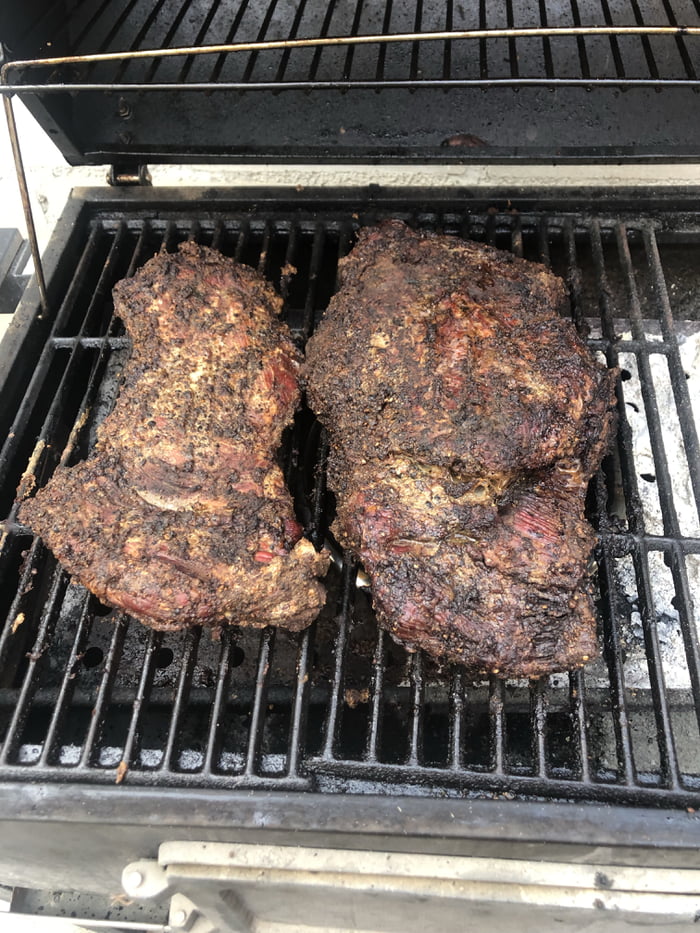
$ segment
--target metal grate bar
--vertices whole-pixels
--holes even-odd
[[[340,725],[343,702],[343,688],[353,599],[356,568],[354,562],[346,559],[343,566],[342,592],[338,616],[338,626],[334,654],[335,663],[332,682],[330,688],[329,706],[326,721],[323,752],[323,757],[330,760],[334,757]]]
[[[550,232],[546,218],[542,218],[537,225],[538,260],[549,269],[551,269],[551,261],[549,241]]]
[[[285,304],[285,308],[288,308],[290,294],[289,293],[289,288],[291,277],[284,271],[297,268],[298,257],[300,249],[301,236],[299,226],[296,222],[290,224],[287,234],[287,242],[284,261],[279,286],[280,294]]]
[[[670,567],[677,597],[675,603],[678,612],[692,692],[693,704],[700,734],[700,638],[698,630],[700,607],[697,593],[694,599],[690,589],[683,553],[680,547],[674,546],[667,553],[670,557]]]
[[[8,764],[14,756],[21,731],[27,718],[35,689],[39,665],[48,646],[56,623],[62,599],[68,584],[67,575],[56,565],[53,572],[53,578],[50,590],[43,608],[37,634],[31,651],[27,654],[28,664],[0,754],[0,765]]]
[[[224,240],[226,233],[224,222],[222,220],[218,220],[215,225],[212,233],[211,246],[213,249],[222,250]]]
[[[201,223],[196,218],[190,222],[188,232],[186,238],[187,242],[196,243],[200,242],[202,235]]]
[[[464,682],[462,674],[458,668],[454,673],[451,681],[449,698],[450,702],[450,725],[449,744],[450,748],[449,767],[455,770],[460,770],[463,766],[463,720],[465,712],[465,704]]]
[[[326,533],[326,517],[325,513],[326,507],[326,464],[330,448],[326,430],[321,428],[319,438],[317,462],[319,466],[319,471],[314,483],[311,507],[311,514],[307,533],[316,548],[321,548],[324,544]]]
[[[128,627],[128,617],[120,613],[115,620],[114,629],[105,661],[102,675],[100,680],[88,730],[85,740],[78,768],[87,772],[90,765],[95,763],[96,748],[104,723],[104,715],[117,674],[119,664]]]
[[[630,720],[626,701],[620,635],[616,622],[616,595],[612,561],[606,551],[598,560],[601,601],[604,607],[603,618],[603,632],[604,654],[608,669],[610,698],[612,711],[618,762],[623,782],[628,785],[635,784],[637,777],[632,748],[633,747]]]
[[[175,756],[180,725],[184,710],[187,704],[192,683],[193,673],[197,658],[197,653],[202,631],[200,627],[188,629],[183,637],[185,641],[177,684],[169,725],[168,733],[162,758],[159,766],[160,770],[174,770],[177,765]]]
[[[208,775],[216,772],[219,758],[219,736],[225,708],[231,669],[232,633],[230,629],[225,629],[221,635],[221,648],[219,658],[215,691],[210,714],[203,768],[204,773]]]
[[[474,771],[455,771],[445,768],[423,766],[420,770],[403,765],[382,763],[376,764],[347,760],[310,759],[306,768],[318,778],[323,774],[332,775],[336,780],[345,778],[354,785],[358,780],[381,782],[388,792],[399,793],[395,786],[415,782],[424,789],[451,787],[463,789],[467,778],[470,791],[491,794],[500,793],[533,796],[563,800],[584,800],[612,804],[658,807],[696,808],[698,800],[697,795],[700,788],[696,781],[689,782],[688,787],[676,791],[650,783],[631,786],[598,781],[588,784],[551,776],[545,783],[538,777],[511,773],[503,774]]]
[[[530,683],[530,699],[531,707],[530,718],[532,730],[532,750],[535,772],[538,776],[545,778],[547,774],[546,735],[547,725],[547,701],[546,684],[543,678]]]
[[[521,258],[524,256],[524,250],[522,228],[521,218],[518,214],[514,219],[511,229],[511,250],[513,254]]]
[[[162,242],[162,246],[166,251],[170,252],[174,250],[179,239],[179,231],[177,226],[173,221],[169,221],[166,225],[163,233]]]
[[[242,221],[239,229],[234,253],[234,257],[237,262],[241,262],[245,249],[246,249],[251,237],[251,232],[249,220],[247,218]]]
[[[302,325],[305,336],[310,336],[314,325],[318,279],[322,269],[326,232],[325,224],[318,223],[315,227],[309,267],[308,282],[304,305],[304,316]]]
[[[492,674],[489,678],[489,721],[490,731],[489,740],[490,770],[497,775],[505,774],[506,750],[505,704],[505,682]]]
[[[586,784],[591,780],[589,761],[588,734],[587,727],[585,675],[580,669],[569,673],[569,703],[572,713],[572,720],[576,741],[576,746],[579,768],[579,779]]]
[[[313,626],[303,631],[297,656],[296,677],[292,702],[292,708],[287,757],[287,774],[291,777],[299,776],[305,742],[305,731],[310,689],[309,685],[310,675],[310,657],[313,644]]]
[[[682,437],[685,448],[689,473],[698,511],[700,518],[700,445],[684,370],[680,357],[669,296],[664,275],[657,241],[654,232],[650,227],[644,230],[646,254],[652,273],[654,284],[654,290],[664,342],[668,348],[667,358],[672,387],[677,409]]]
[[[652,444],[657,488],[663,519],[664,533],[673,537],[680,537],[679,523],[675,508],[669,468],[664,446],[661,423],[648,354],[642,350],[637,356],[637,364],[648,429]],[[629,314],[633,336],[644,343],[645,337],[640,303],[633,272],[627,241],[627,234],[624,225],[618,225],[616,229],[617,242],[626,280]],[[599,246],[599,233],[595,243],[596,255],[600,255],[602,263],[602,250]]]
[[[495,214],[489,213],[486,218],[484,225],[484,234],[485,240],[488,245],[495,246],[497,227],[497,223]]]
[[[663,669],[654,608],[654,601],[649,574],[646,549],[638,548],[633,553],[640,613],[643,629],[647,663],[656,724],[657,740],[660,754],[662,775],[667,785],[674,789],[680,786],[678,764],[671,723],[671,716],[667,700]]]
[[[582,334],[585,323],[582,280],[581,268],[578,261],[575,235],[572,221],[567,218],[564,223],[563,229],[566,251],[566,279],[570,296],[570,303],[572,318],[577,330]],[[609,335],[604,331],[604,336],[609,339]]]
[[[90,606],[90,596],[86,591],[82,598],[82,606],[79,613],[79,619],[70,655],[67,662],[56,699],[38,763],[42,767],[49,765],[55,757],[55,750],[59,731],[65,719],[68,706],[72,699],[77,671],[91,631],[93,618],[92,614],[89,610]]]
[[[270,248],[273,232],[270,220],[266,220],[263,227],[261,247],[260,253],[257,265],[257,270],[264,278],[269,278]]]
[[[370,687],[370,701],[369,729],[364,759],[369,762],[375,762],[379,760],[379,750],[381,739],[382,703],[383,697],[384,675],[386,656],[386,641],[388,637],[383,628],[377,627],[377,640],[372,663],[372,673]]]
[[[120,783],[123,775],[132,764],[139,752],[141,722],[146,705],[147,705],[155,671],[155,656],[162,642],[162,632],[149,629],[147,642],[136,695],[133,702],[131,715],[120,764],[117,770],[117,779]]]
[[[267,628],[261,632],[260,646],[258,657],[254,697],[251,713],[248,744],[245,769],[246,775],[253,775],[258,773],[260,762],[267,695],[269,685],[272,653],[275,641],[275,629]]]
[[[411,656],[410,673],[411,705],[410,726],[410,743],[407,764],[417,766],[421,764],[424,722],[424,694],[423,657],[421,651],[417,651]]]
[[[420,45],[418,41],[413,41],[411,49],[409,72],[409,77],[411,81],[415,81],[419,73],[419,65]],[[423,0],[416,0],[416,7],[414,23],[414,33],[420,33],[421,29],[423,12]]]
[[[128,348],[131,342],[124,336],[118,337],[114,336],[94,337],[84,337],[54,337],[49,339],[48,345],[55,349],[72,349],[77,346],[83,349],[100,349],[105,346],[110,350],[119,350]]]

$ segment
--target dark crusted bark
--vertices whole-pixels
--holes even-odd
[[[595,618],[588,569],[595,534],[582,515],[587,485],[607,449],[614,430],[614,373],[598,365],[565,317],[568,304],[563,282],[542,266],[474,242],[414,232],[398,221],[362,231],[357,245],[341,266],[342,285],[307,348],[306,378],[310,403],[330,432],[329,485],[337,497],[336,536],[359,557],[369,575],[378,619],[399,641],[474,670],[510,676],[537,676],[582,665],[597,653]]]
[[[298,404],[300,355],[278,315],[282,302],[257,273],[207,248],[187,243],[175,254],[159,253],[131,279],[121,281],[114,289],[115,313],[123,320],[133,344],[116,407],[100,427],[96,447],[86,460],[70,468],[59,467],[45,488],[21,506],[20,518],[41,536],[70,573],[106,603],[123,609],[154,628],[175,629],[194,624],[217,625],[228,622],[256,626],[275,624],[297,631],[312,622],[325,600],[325,589],[318,579],[325,572],[328,559],[304,539],[275,457],[283,431]]]

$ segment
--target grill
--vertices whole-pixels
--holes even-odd
[[[355,849],[377,832],[388,849],[409,833],[434,852],[492,837],[498,826],[507,839],[569,843],[628,846],[627,858],[641,838],[683,867],[698,838],[692,815],[700,803],[700,458],[696,361],[700,359],[700,201],[694,192],[566,192],[507,190],[477,193],[456,189],[164,189],[134,186],[74,192],[41,262],[30,226],[39,277],[27,291],[0,355],[0,513],[0,788],[10,849],[66,884],[63,875],[21,830],[29,819],[47,820],[56,836],[84,845],[87,823],[117,826],[114,847],[91,840],[84,858],[112,870],[173,831],[221,841],[234,824],[240,832],[307,830],[326,843],[333,830]],[[327,607],[307,632],[230,630],[214,641],[208,632],[156,633],[103,605],[70,578],[16,516],[16,496],[46,482],[56,464],[80,461],[116,397],[128,344],[111,302],[111,287],[157,252],[190,238],[257,268],[279,289],[295,339],[304,346],[335,289],[338,260],[351,250],[358,228],[385,218],[492,244],[552,267],[568,284],[574,321],[596,355],[620,369],[618,442],[589,490],[587,509],[600,541],[595,554],[601,659],[585,670],[537,681],[472,680],[465,672],[407,652],[376,626],[364,574],[331,540],[333,501],[324,484],[325,435],[309,410],[300,412],[280,452],[299,515],[315,545],[334,549]],[[581,2],[536,5],[507,2],[498,15],[485,4],[269,3],[101,3],[83,1],[2,16],[7,56],[1,83],[12,130],[11,96],[21,96],[72,162],[112,162],[115,180],[145,178],[144,161],[380,161],[697,160],[700,122],[687,118],[700,86],[700,4]],[[163,836],[136,826],[152,806],[163,814]],[[452,811],[469,801],[470,820]],[[225,106],[237,119],[216,123]]]

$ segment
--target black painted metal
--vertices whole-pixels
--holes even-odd
[[[700,87],[700,38],[681,29],[700,26],[700,8],[682,0],[654,0],[641,5],[634,0],[612,4],[598,0],[497,5],[480,2],[433,4],[379,0],[354,4],[306,0],[290,10],[286,4],[187,0],[178,4],[123,0],[86,0],[78,5],[47,1],[21,5],[0,17],[0,33],[9,61],[213,46],[221,44],[447,33],[456,34],[429,41],[376,42],[362,45],[253,49],[236,52],[65,64],[7,74],[71,163],[111,162],[127,168],[150,162],[221,161],[382,161],[459,162],[477,161],[697,159],[700,151],[699,121],[690,119]],[[677,31],[664,35],[588,35],[498,36],[505,29],[662,27]],[[496,31],[459,39],[459,31]]]
[[[65,248],[48,279],[56,307],[39,353],[17,356],[10,368],[34,367],[14,396],[2,437],[0,491],[5,528],[0,552],[0,782],[115,786],[127,794],[145,786],[180,789],[266,788],[332,794],[403,794],[548,798],[684,809],[700,805],[700,688],[696,602],[688,560],[700,561],[700,537],[678,507],[657,393],[650,367],[653,357],[666,360],[685,449],[684,463],[698,502],[697,434],[679,348],[700,299],[700,284],[692,271],[700,251],[700,212],[606,208],[580,213],[565,204],[498,210],[454,194],[428,200],[356,196],[314,204],[300,195],[232,204],[221,197],[176,194],[170,200],[154,191],[140,202],[126,192],[83,206],[55,236]],[[407,653],[376,628],[367,592],[354,586],[356,568],[331,569],[329,604],[308,633],[228,631],[218,643],[206,632],[152,633],[122,614],[109,610],[69,580],[41,544],[16,519],[15,489],[45,482],[56,464],[84,457],[117,392],[120,366],[129,347],[111,306],[110,287],[160,249],[193,238],[261,269],[283,294],[287,318],[301,344],[312,331],[336,285],[337,260],[351,248],[355,229],[384,215],[399,216],[418,226],[479,239],[546,263],[568,280],[574,319],[613,367],[624,353],[635,355],[653,449],[662,528],[651,531],[640,503],[640,475],[627,419],[623,382],[620,387],[620,430],[616,450],[591,487],[591,516],[601,536],[597,555],[603,664],[548,682],[474,682],[464,673]],[[308,413],[300,416],[286,446],[285,470],[310,534],[320,545],[333,511],[323,480],[324,439]],[[668,660],[660,641],[655,578],[649,565],[663,554],[673,585],[688,684],[668,688]],[[620,581],[620,562],[633,560],[642,630],[634,635]],[[628,654],[637,648],[645,659],[646,687],[631,687]],[[696,297],[677,306],[673,289],[681,286]],[[678,281],[677,264],[691,277]]]

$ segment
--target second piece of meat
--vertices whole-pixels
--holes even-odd
[[[123,321],[133,344],[116,407],[99,428],[96,447],[86,460],[71,467],[59,466],[46,486],[20,507],[19,518],[40,535],[71,575],[106,603],[122,609],[154,628],[177,629],[190,625],[280,625],[295,631],[309,625],[325,602],[325,588],[320,580],[329,562],[303,535],[275,455],[300,399],[298,380],[301,357],[279,315],[283,302],[257,272],[205,247],[185,242],[176,254],[160,253],[114,289],[115,312]]]
[[[342,284],[307,347],[306,379],[310,404],[330,433],[329,486],[337,497],[337,517],[333,529],[341,544],[359,556],[369,576],[379,622],[404,644],[481,673],[492,672],[504,676],[535,676],[580,666],[597,654],[596,623],[588,566],[596,537],[583,514],[587,484],[609,446],[614,429],[614,374],[595,362],[569,321],[563,319],[569,305],[562,281],[542,266],[480,244],[446,236],[416,233],[398,221],[360,231],[358,243],[341,265]]]

